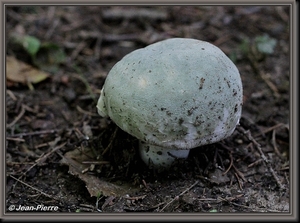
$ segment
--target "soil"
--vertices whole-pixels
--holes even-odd
[[[50,42],[59,46],[65,53],[66,59],[60,63],[55,71],[36,66],[29,54],[8,41],[7,54],[51,74],[47,79],[28,85],[13,81],[7,82],[6,101],[6,212],[11,214],[19,211],[9,209],[11,205],[27,207],[40,205],[59,207],[51,214],[77,212],[114,213],[216,213],[290,213],[290,169],[289,120],[290,56],[289,52],[290,28],[289,24],[290,12],[288,6],[25,6],[7,7],[6,26],[8,36],[12,33],[34,36],[42,42]],[[220,48],[234,61],[240,72],[244,89],[244,98],[242,116],[240,124],[231,136],[217,143],[192,149],[187,160],[178,160],[170,170],[158,171],[148,168],[140,159],[137,150],[138,142],[135,138],[119,129],[112,121],[97,114],[96,106],[99,95],[107,74],[114,64],[131,51],[161,40],[174,37],[194,38],[211,42]],[[266,36],[263,47],[256,40]]]

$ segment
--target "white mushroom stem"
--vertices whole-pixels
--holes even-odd
[[[174,162],[177,159],[185,159],[187,158],[189,154],[189,150],[187,149],[181,150],[162,147],[153,145],[140,141],[139,146],[140,155],[142,159],[149,167],[153,167],[159,169],[165,168],[169,168]]]

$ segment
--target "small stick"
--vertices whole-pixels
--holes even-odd
[[[231,168],[233,164],[233,158],[231,154],[230,155],[230,164],[228,168],[222,175],[225,175]]]
[[[284,159],[284,158],[280,152],[277,146],[276,141],[276,130],[274,129],[272,133],[272,141],[271,141],[273,145],[275,153],[282,159]]]
[[[39,158],[35,161],[37,164],[44,162],[48,157],[49,156],[53,153],[62,148],[66,145],[66,142],[62,143],[62,144],[57,146],[50,151]]]
[[[280,189],[283,190],[284,188],[282,184],[281,184],[279,179],[276,173],[273,169],[270,162],[269,161],[264,154],[262,150],[261,146],[252,136],[249,130],[247,132],[243,127],[239,126],[238,126],[237,130],[239,131],[247,137],[249,141],[251,141],[255,146],[264,162],[271,173]]]
[[[16,178],[11,175],[10,176],[10,177],[21,183],[30,188],[38,192],[47,197],[52,198],[50,199],[61,200],[59,199],[54,197],[48,194],[47,194],[40,190],[24,182],[19,179]]]
[[[259,72],[259,73],[261,77],[273,92],[275,97],[278,98],[280,95],[278,90],[275,84],[271,81],[269,77],[270,76],[267,72],[267,74],[262,72]]]
[[[261,133],[264,133],[265,134],[280,127],[284,126],[286,125],[282,123],[278,123],[280,124],[277,124],[267,129],[260,131],[262,132],[257,135],[254,135],[254,137],[259,137],[257,136],[261,135]]]
[[[145,180],[143,178],[142,182],[146,189],[149,190],[149,188]]]
[[[10,136],[11,138],[16,137],[30,136],[34,135],[47,134],[51,133],[55,133],[59,130],[54,129],[52,130],[46,130],[31,132],[23,133],[15,134]]]
[[[280,95],[278,90],[275,84],[274,85],[270,79],[269,80],[269,75],[264,73],[258,69],[258,64],[256,59],[254,55],[252,56],[248,55],[248,58],[250,62],[250,64],[255,73],[259,74],[260,76],[265,82],[271,90],[276,98],[278,98]]]
[[[236,172],[239,177],[242,178],[243,181],[247,181],[246,180],[242,172],[239,171],[235,166],[236,165],[232,165],[232,166]]]
[[[100,116],[98,114],[83,110],[80,106],[77,105],[76,108],[79,112],[85,114],[89,116],[96,116],[94,117],[98,116],[96,117]]]
[[[19,114],[14,120],[15,121],[13,121],[9,124],[7,124],[7,128],[11,128],[13,126],[17,123],[20,118],[21,120],[21,118],[25,113],[25,108],[23,104],[22,105],[21,112]]]
[[[110,162],[108,161],[83,161],[80,163],[84,164],[88,164],[101,165],[110,164]]]
[[[12,100],[17,101],[17,99],[13,92],[11,90],[7,90],[6,92],[10,97]]]
[[[132,200],[142,200],[148,195],[143,195],[139,196],[132,197],[126,196],[124,196],[125,199]]]
[[[63,143],[60,145],[54,148],[49,152],[45,154],[43,154],[36,160],[34,164],[23,173],[19,178],[19,179],[34,167],[39,164],[40,164],[46,160],[49,155],[60,149],[64,146],[65,146],[66,142],[64,143]]]
[[[233,174],[236,176],[240,189],[243,190],[242,185],[240,181],[239,175],[236,173]]]
[[[196,181],[195,183],[178,195],[174,197],[176,198],[174,198],[163,207],[160,211],[161,212],[168,206],[182,195],[191,189],[196,185],[197,185],[199,181]]]
[[[109,150],[116,135],[118,128],[117,126],[111,138],[110,137],[110,141],[108,145],[104,150],[101,155],[103,155],[101,156],[105,155],[105,153]]]
[[[249,169],[250,168],[256,165],[262,161],[264,160],[260,159],[258,160],[257,160],[254,162],[248,165]]]
[[[25,140],[21,138],[18,138],[6,137],[6,140],[15,141],[21,142],[25,142]]]

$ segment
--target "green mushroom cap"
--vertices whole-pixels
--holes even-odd
[[[238,69],[228,57],[217,47],[207,42],[188,38],[172,38],[152,44],[144,48],[133,51],[121,59],[110,71],[106,79],[97,105],[98,113],[104,117],[108,116],[123,130],[149,145],[153,145],[174,150],[184,150],[219,141],[231,135],[239,121],[241,116],[243,95],[241,78]]]

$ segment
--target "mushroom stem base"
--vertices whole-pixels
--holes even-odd
[[[168,168],[173,164],[176,159],[185,159],[187,158],[189,154],[189,150],[188,149],[184,150],[173,149],[152,145],[148,144],[144,142],[140,141],[139,146],[140,155],[143,161],[151,168],[160,169],[164,168],[164,169]]]

